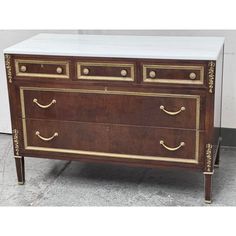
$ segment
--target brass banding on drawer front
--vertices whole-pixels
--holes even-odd
[[[198,65],[165,65],[151,64],[153,65],[147,64],[143,64],[142,68],[143,72],[143,82],[152,83],[159,83],[180,84],[189,84],[200,85],[204,84],[204,66]]]
[[[27,77],[31,77],[50,78],[54,78],[69,79],[69,61],[60,61],[40,60],[20,59],[15,59],[15,66],[16,76]]]
[[[77,62],[77,79],[82,80],[100,80],[121,81],[134,81],[134,64],[130,63],[126,64],[102,62],[96,63],[98,62]]]

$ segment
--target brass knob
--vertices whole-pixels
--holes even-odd
[[[26,72],[27,69],[26,66],[21,66],[20,69],[21,72]]]
[[[149,74],[150,78],[155,78],[156,76],[156,72],[154,71],[150,71]]]
[[[88,68],[84,68],[83,70],[83,74],[88,75],[89,73],[89,69]]]
[[[195,77],[197,77],[195,73],[190,73],[189,76],[189,78],[193,80],[197,78]]]
[[[61,67],[57,67],[56,70],[57,73],[60,74],[61,74],[63,70],[62,69]]]
[[[127,74],[127,70],[123,69],[122,71],[121,69],[121,75],[123,76],[127,76],[128,72]]]

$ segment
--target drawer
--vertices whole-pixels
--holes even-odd
[[[186,84],[199,85],[203,85],[204,83],[204,65],[180,65],[148,64],[142,64],[143,78],[143,82],[146,83],[157,83],[178,84]]]
[[[16,76],[29,77],[36,77],[45,78],[43,77],[50,78],[56,78],[69,79],[69,61],[65,61],[41,60],[37,60],[19,59],[15,59],[15,66]]]
[[[50,152],[56,152],[82,154],[83,156],[90,155],[105,157],[118,158],[138,159],[177,162],[192,163],[199,163],[199,153],[202,148],[202,144],[199,140],[201,135],[199,131],[188,130],[170,129],[136,126],[135,126],[88,123],[78,122],[70,122],[43,120],[27,119],[23,119],[23,125],[25,145],[25,150],[30,150]]]
[[[23,118],[62,120],[88,122],[105,123],[149,126],[195,129],[204,129],[204,124],[202,114],[200,114],[200,95],[187,95],[135,92],[121,91],[87,90],[80,89],[26,88],[22,87],[20,90],[21,96],[21,100],[22,114]]]
[[[99,80],[120,81],[133,81],[135,80],[134,75],[134,67],[135,67],[133,63],[127,63],[129,64],[121,63],[100,62],[77,62],[77,78],[80,80]]]

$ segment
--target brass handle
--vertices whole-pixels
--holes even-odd
[[[37,102],[39,101],[35,98],[34,97],[33,102],[39,106],[39,107],[44,109],[48,108],[52,105],[56,103],[56,100],[54,99],[51,101],[52,102],[47,105],[43,105]]]
[[[154,71],[150,71],[149,74],[150,78],[155,78],[156,76],[156,72]]]
[[[36,131],[35,135],[39,137],[37,138],[39,138],[44,141],[50,141],[59,135],[58,134],[56,131],[54,134],[52,134],[54,135],[48,138],[43,137],[41,136],[39,131]]]
[[[184,146],[185,146],[185,142],[180,142],[179,146],[173,148],[171,147],[166,146],[163,140],[160,140],[160,144],[166,149],[170,151],[175,151]]]
[[[21,72],[26,72],[27,69],[26,66],[21,66],[20,69]]]
[[[121,69],[121,74],[124,78],[125,75],[126,77],[128,73],[127,70],[123,69],[122,71]]]
[[[186,110],[186,108],[185,107],[181,107],[180,110],[179,110],[175,112],[167,111],[163,105],[161,105],[160,108],[162,110],[166,113],[173,116],[179,114],[181,112]]]
[[[197,77],[195,73],[190,73],[189,76],[189,78],[193,80],[197,78],[195,77]]]
[[[57,73],[60,74],[61,74],[63,70],[62,69],[61,67],[57,67],[56,70]]]
[[[88,75],[89,73],[89,69],[88,68],[84,68],[83,70],[83,74]]]

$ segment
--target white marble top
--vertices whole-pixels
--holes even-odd
[[[102,57],[125,58],[142,58],[165,59],[213,60],[217,60],[219,54],[224,42],[224,38],[220,37],[175,37],[153,36],[127,36],[93,35],[54,34],[40,34],[10,47],[4,50],[4,53],[13,54],[49,55],[66,56]]]

